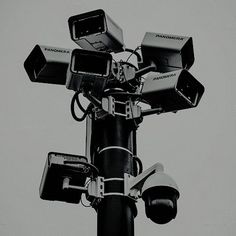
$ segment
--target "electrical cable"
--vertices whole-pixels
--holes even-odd
[[[86,111],[85,107],[84,109],[80,102],[79,97],[80,92],[76,92],[77,95],[75,95],[76,97],[76,101],[78,106],[83,113],[87,112]]]
[[[141,174],[143,171],[143,165],[141,160],[139,160],[141,159],[136,156],[133,156],[133,157],[136,162],[136,164],[137,162],[139,167],[138,169],[138,171],[139,169],[138,174]]]
[[[80,93],[78,92],[76,92],[72,98],[71,103],[71,112],[72,116],[76,121],[80,122],[84,120],[90,111],[92,107],[92,104],[89,104],[86,110],[83,108],[79,100],[78,94]],[[78,117],[75,112],[75,102],[77,102],[77,104],[81,111],[85,113],[81,116],[83,117]]]
[[[126,62],[128,62],[128,61],[131,57],[132,55],[136,55],[138,63],[139,63],[143,60],[142,59],[140,55],[140,54],[136,51],[140,49],[140,46],[138,46],[135,50],[127,48],[126,47],[125,51],[130,52],[131,52],[131,53],[127,59]]]

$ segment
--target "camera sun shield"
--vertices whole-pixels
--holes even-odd
[[[25,61],[24,64],[25,69],[29,77],[32,82],[36,82],[54,84],[65,85],[66,81],[66,76],[67,70],[70,60],[71,50],[62,48],[50,47],[48,46],[36,45],[33,49],[30,54]]]
[[[103,91],[106,84],[107,79],[110,75],[112,62],[112,57],[109,53],[103,52],[94,51],[79,49],[75,49],[72,53],[70,65],[68,69],[66,87],[71,90],[78,91],[91,91],[92,95],[97,96],[95,97],[100,97]]]
[[[65,178],[69,178],[72,185],[79,186],[84,186],[87,176],[87,170],[82,162],[87,163],[87,158],[80,156],[60,153],[50,152],[47,159],[44,170],[39,190],[41,199],[48,200],[54,200],[67,202],[72,203],[79,203],[80,201],[82,192],[73,190],[63,190],[63,182]],[[76,163],[76,161],[80,162],[77,164],[71,164],[74,162]]]
[[[178,111],[179,110],[196,107],[198,104],[204,92],[204,86],[199,82],[186,70],[177,70],[179,71],[170,72],[161,74],[154,72],[148,74],[143,87],[142,93],[142,97],[143,101],[149,104],[153,109],[158,107],[162,108],[162,112]]]
[[[81,14],[70,17],[68,21],[69,25],[70,33],[72,40],[76,42],[81,48],[88,50],[93,50],[111,52],[115,52],[115,53],[124,51],[124,47],[123,32],[121,28],[101,9]]]
[[[168,72],[180,69],[189,69],[192,65],[194,61],[194,57],[193,44],[192,37],[181,36],[166,34],[155,33],[147,32],[145,35],[141,45],[141,50],[143,58],[144,67],[150,65],[154,63],[156,66],[158,72]]]

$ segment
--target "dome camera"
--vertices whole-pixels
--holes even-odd
[[[146,216],[154,222],[158,224],[165,224],[175,218],[177,213],[177,200],[179,196],[178,186],[172,178],[166,174],[162,172],[156,172],[147,179],[144,184],[142,190],[142,198],[145,202],[145,206]]]

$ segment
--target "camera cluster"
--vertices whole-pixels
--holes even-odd
[[[188,71],[194,61],[193,43],[191,37],[147,32],[144,37],[140,46],[135,50],[131,50],[125,47],[122,29],[102,10],[96,10],[90,12],[70,17],[68,21],[70,31],[71,39],[83,49],[74,49],[74,50],[36,45],[26,60],[24,65],[31,81],[38,82],[65,85],[69,89],[91,95],[100,100],[101,100],[105,90],[117,87],[139,95],[141,101],[148,104],[153,108],[160,108],[160,112],[176,111],[197,106],[205,89]],[[116,62],[112,57],[112,53],[123,53],[121,52],[128,51],[137,56],[138,66],[132,64],[125,61]],[[141,83],[143,76],[145,76],[145,81]],[[139,54],[137,49],[141,49],[141,55]]]
[[[71,39],[80,47],[74,50],[38,45],[34,47],[24,64],[25,69],[31,81],[36,82],[63,85],[67,88],[76,92],[72,105],[76,102],[80,108],[84,112],[84,116],[79,120],[72,111],[73,117],[79,121],[83,120],[89,112],[91,107],[100,109],[96,115],[96,119],[101,119],[106,115],[123,115],[127,119],[133,119],[156,113],[172,112],[197,106],[204,92],[204,87],[187,71],[194,63],[193,41],[191,37],[147,32],[144,37],[140,46],[133,50],[125,47],[122,30],[102,9],[73,16],[68,20]],[[94,163],[89,163],[86,157],[59,153],[49,153],[45,167],[40,187],[40,195],[42,199],[63,201],[73,203],[79,203],[84,192],[94,208],[101,198],[105,198],[104,187],[104,179],[99,175]],[[175,218],[177,211],[177,200],[179,196],[178,188],[174,180],[163,172],[163,168],[155,165],[135,177],[122,179],[125,189],[123,193],[118,193],[135,200],[140,197],[145,201],[146,214],[154,223],[164,224]],[[115,61],[112,55],[124,52],[129,52],[137,57],[137,65],[133,65],[126,60]],[[80,104],[77,96],[81,92],[85,97],[89,99],[92,105],[86,110]],[[143,111],[136,103],[141,102],[148,104],[151,108]],[[115,100],[115,92],[125,96],[124,103]],[[115,107],[122,104],[125,106],[118,112]],[[87,178],[91,179],[86,183]]]

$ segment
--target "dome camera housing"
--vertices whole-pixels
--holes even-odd
[[[166,174],[162,172],[157,172],[149,177],[145,182],[142,189],[142,198],[145,202],[145,206],[146,216],[154,222],[158,224],[165,224],[175,218],[177,213],[177,200],[179,196],[178,186],[172,178]]]

